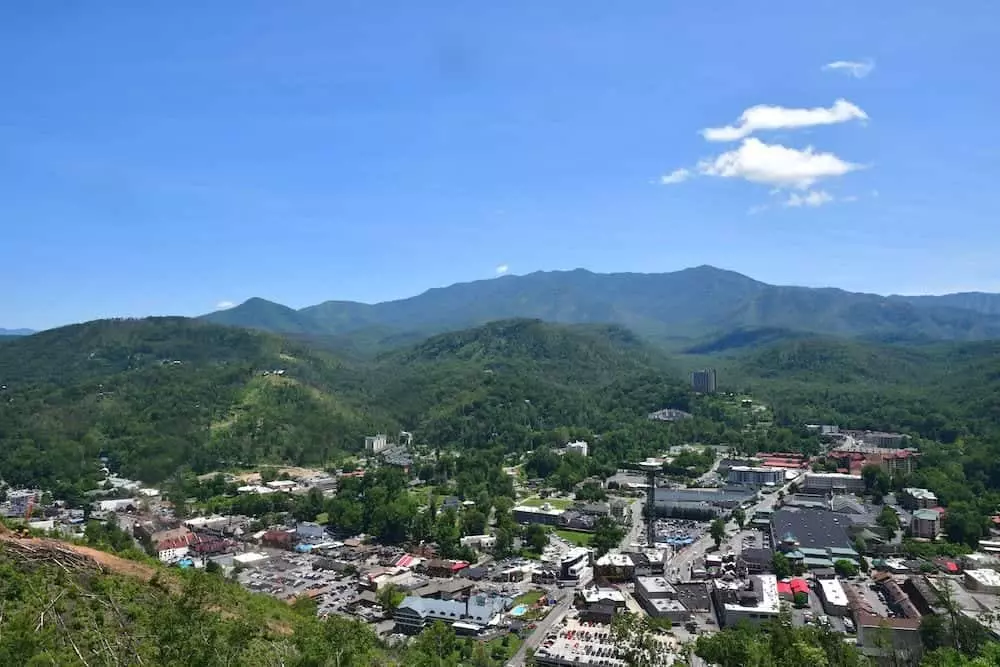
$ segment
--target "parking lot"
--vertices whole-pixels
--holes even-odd
[[[624,667],[627,663],[622,658],[617,647],[612,638],[610,625],[582,621],[576,612],[570,612],[566,617],[545,639],[539,647],[535,654],[537,658],[563,662],[573,662],[612,667]],[[658,664],[671,665],[677,657],[679,644],[675,637],[665,633],[658,633],[654,639],[661,648],[657,653],[661,660]]]

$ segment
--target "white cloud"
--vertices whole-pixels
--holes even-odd
[[[743,141],[740,147],[711,159],[699,162],[697,169],[700,174],[725,178],[740,178],[751,182],[765,184],[777,187],[792,187],[806,189],[822,179],[840,176],[863,167],[843,160],[831,153],[816,152],[812,146],[800,150],[775,144],[767,144],[755,138],[750,138]]]
[[[870,59],[863,61],[848,61],[842,60],[829,63],[823,66],[821,70],[828,71],[836,71],[843,72],[855,78],[863,78],[869,75],[875,69],[875,62]]]
[[[759,105],[746,109],[741,115],[737,124],[718,128],[707,128],[700,133],[707,141],[733,141],[745,138],[757,131],[799,128],[843,123],[855,120],[868,120],[868,115],[859,107],[844,99],[837,99],[830,108],[819,107],[811,108],[789,108],[767,105]]]
[[[811,190],[804,194],[792,193],[788,199],[782,204],[787,207],[819,207],[835,200],[828,192],[821,190]]]
[[[506,264],[501,264],[496,267],[495,271],[497,275],[506,275],[509,271],[509,266]]]
[[[228,300],[224,300],[216,303],[216,310],[223,310],[233,308],[236,304],[233,302]]]
[[[661,177],[661,183],[665,185],[681,183],[691,177],[692,174],[690,170],[686,168],[678,168],[668,174]]]

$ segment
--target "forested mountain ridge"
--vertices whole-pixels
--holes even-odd
[[[149,481],[160,481],[184,464],[200,469],[228,462],[272,459],[303,463],[322,463],[332,452],[348,449],[377,427],[395,426],[390,417],[364,401],[356,389],[364,385],[363,373],[333,357],[277,336],[179,318],[153,318],[142,320],[104,320],[52,330],[0,345],[0,442],[0,465],[9,484],[43,483],[58,489],[95,479],[98,455],[105,454],[123,474]]]
[[[125,475],[156,483],[186,465],[199,472],[264,461],[322,465],[362,446],[364,435],[407,428],[430,444],[477,447],[502,442],[509,447],[523,447],[534,432],[571,426],[600,430],[638,418],[669,403],[681,407],[686,399],[686,388],[657,352],[620,327],[553,325],[535,321],[508,321],[438,336],[371,361],[353,362],[274,335],[181,318],[155,318],[143,320],[105,320],[52,330],[0,346],[0,461],[6,481],[13,484],[41,484],[63,493],[80,492],[95,479],[100,454]]]
[[[462,331],[437,335],[416,345],[383,355],[375,365],[380,378],[372,398],[379,404],[393,406],[400,419],[412,424],[427,441],[471,446],[502,441],[511,449],[529,445],[533,433],[569,427],[601,431],[620,423],[644,418],[647,413],[664,406],[685,407],[689,393],[679,374],[662,355],[629,332],[617,326],[554,325],[534,320],[505,320]]]
[[[990,304],[992,295],[948,295],[940,297],[887,297],[829,288],[813,288],[769,285],[732,271],[702,266],[669,273],[649,274],[631,273],[597,274],[586,270],[537,272],[521,276],[507,276],[432,289],[414,297],[375,304],[340,301],[330,301],[297,310],[256,298],[236,307],[202,316],[209,321],[285,333],[328,335],[375,329],[429,334],[460,329],[502,319],[528,318],[560,323],[611,323],[621,325],[643,336],[660,340],[685,339],[689,341],[741,328],[775,328],[852,337],[872,337],[890,340],[971,340],[1000,338],[1000,314]]]

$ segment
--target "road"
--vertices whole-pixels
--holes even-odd
[[[696,541],[676,554],[668,563],[669,576],[678,578],[682,581],[690,581],[690,571],[692,564],[701,561],[710,547],[714,546],[714,542],[707,532]],[[773,509],[778,499],[779,491],[777,490],[773,493],[764,495],[761,501],[745,510],[747,518],[751,518],[756,511]],[[724,552],[729,547],[735,551],[739,541],[738,535],[723,539],[721,548]],[[734,521],[728,521],[726,524],[727,536],[730,531],[738,531],[738,527]],[[797,480],[790,480],[779,490],[787,493],[789,486]]]
[[[547,636],[551,628],[557,621],[561,620],[572,604],[575,593],[575,588],[559,589],[554,594],[558,602],[549,611],[545,618],[537,622],[537,627],[522,644],[516,654],[505,664],[509,667],[520,667],[526,665],[527,652],[530,648],[533,652]]]
[[[629,530],[623,538],[619,546],[622,551],[628,551],[633,543],[639,542],[639,538],[643,533],[643,509],[645,505],[646,499],[644,496],[636,499],[630,506],[631,515],[631,526]]]

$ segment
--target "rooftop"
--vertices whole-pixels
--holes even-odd
[[[642,576],[636,578],[636,583],[651,595],[676,595],[676,590],[673,585],[668,582],[664,577]]]
[[[848,603],[847,595],[843,587],[838,579],[822,579],[818,582],[822,591],[824,599],[833,605],[846,607]]]
[[[560,516],[565,513],[565,509],[558,509],[546,504],[540,507],[525,505],[519,505],[513,508],[513,512],[518,512],[536,514],[554,516]]]
[[[845,529],[851,525],[851,521],[844,515],[827,511],[810,509],[796,510],[781,509],[771,516],[772,531],[779,541],[788,536],[793,537],[800,548],[815,549],[843,548],[853,550],[853,544]]]
[[[991,587],[1000,587],[1000,574],[994,570],[990,569],[974,569],[965,571],[966,576],[974,580],[981,585]]]

